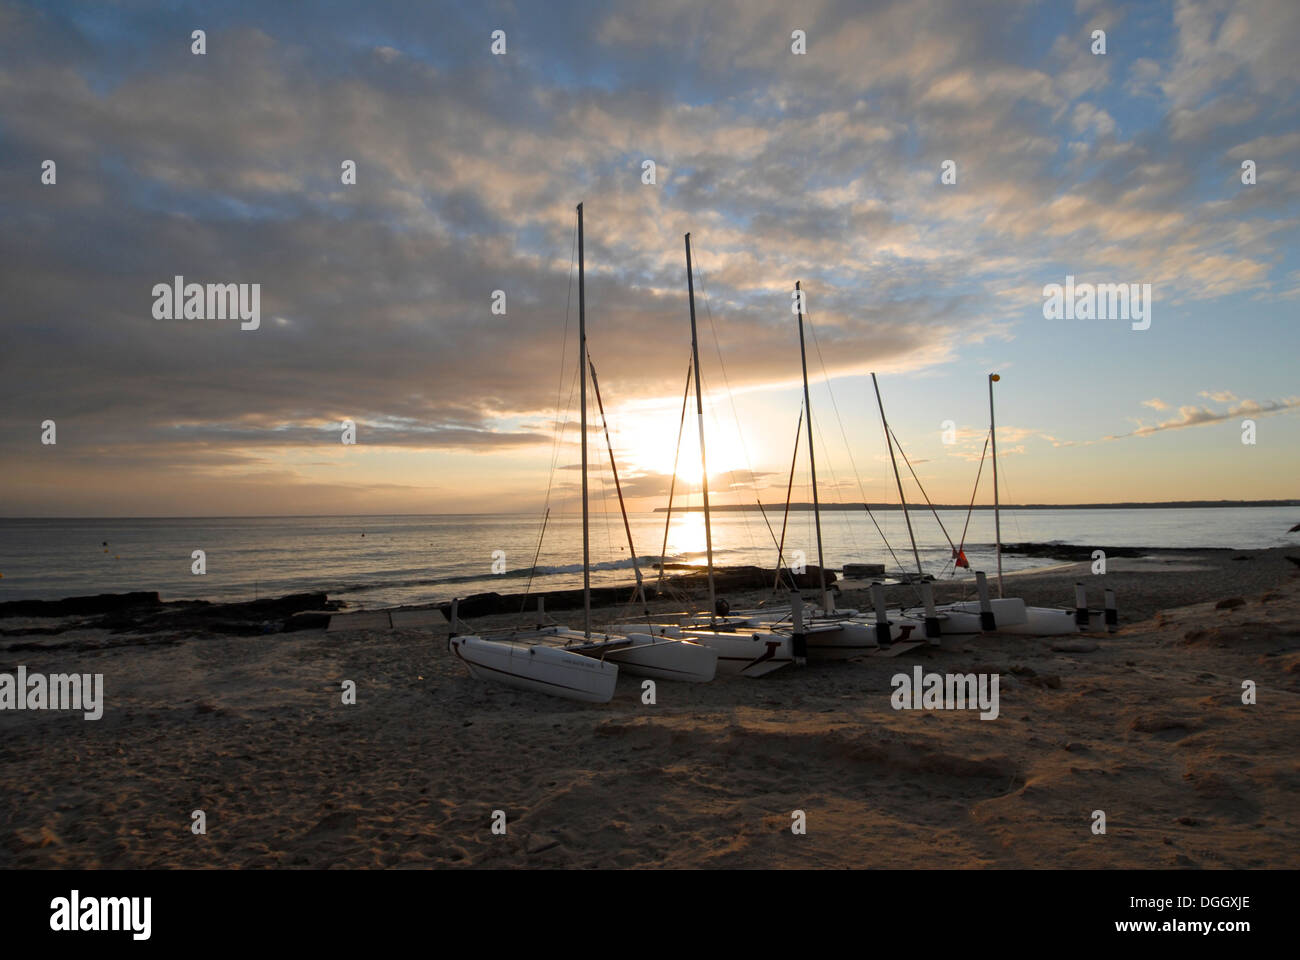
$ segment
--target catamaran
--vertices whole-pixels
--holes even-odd
[[[765,675],[795,662],[795,642],[804,640],[792,623],[784,628],[733,621],[717,615],[718,606],[715,586],[707,464],[690,233],[684,235],[692,348],[692,360],[701,462],[702,492],[710,615],[685,624],[657,623],[649,622],[623,625],[655,636],[688,639],[716,652],[718,673],[754,677]]]
[[[991,631],[1042,636],[1062,635],[1105,628],[1112,631],[1117,628],[1118,621],[1114,590],[1105,590],[1105,610],[1089,610],[1084,584],[1076,584],[1076,601],[1074,609],[1027,606],[1021,598],[1004,598],[1000,529],[1000,504],[998,478],[993,384],[1000,381],[1000,374],[992,373],[988,375],[990,420],[989,438],[992,451],[993,485],[998,598],[990,598],[983,572],[975,574],[980,599],[936,605],[933,600],[932,588],[928,582],[921,585],[922,603],[921,607],[901,608],[898,617],[900,621],[918,624],[930,640],[940,636],[964,636]],[[905,517],[907,513],[906,501],[895,461],[894,470]],[[912,545],[919,575],[921,568],[915,540],[912,536]],[[886,437],[893,458],[891,433],[886,423]],[[878,403],[880,399],[879,388],[873,373]],[[954,556],[965,555],[954,545]],[[884,411],[881,403],[881,417],[884,424]],[[909,537],[913,533],[908,522]]]
[[[591,625],[589,501],[588,488],[587,371],[590,361],[586,338],[583,206],[577,205],[577,232],[579,291],[579,342],[583,552],[583,631],[578,631],[562,626],[541,626],[527,631],[492,637],[460,636],[454,611],[448,646],[476,679],[499,681],[509,686],[589,702],[608,702],[613,696],[620,664],[629,673],[657,678],[704,682],[714,679],[718,658],[715,650],[687,639],[646,632],[624,633],[593,633]]]

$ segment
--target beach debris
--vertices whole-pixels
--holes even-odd
[[[1238,607],[1244,606],[1246,601],[1240,597],[1231,597],[1218,601],[1215,605],[1215,609],[1219,609],[1223,610],[1230,609],[1234,609]]]

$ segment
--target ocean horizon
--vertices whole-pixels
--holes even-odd
[[[551,516],[539,549],[542,518],[534,513],[168,518],[0,518],[0,602],[134,591],[158,591],[164,599],[242,600],[315,590],[363,609],[445,601],[475,593],[559,590],[582,586],[581,524],[578,515]],[[1002,542],[1104,547],[1261,549],[1287,544],[1286,531],[1295,521],[1293,506],[1235,506],[1231,507],[1002,509]],[[989,511],[972,512],[963,540],[966,510],[938,509],[943,529],[926,507],[909,509],[923,570],[943,580],[996,570],[994,523]],[[876,511],[875,519],[864,511],[836,510],[821,518],[826,567],[839,570],[845,563],[883,563],[890,574],[915,571],[915,561],[901,511]],[[658,563],[705,565],[704,519],[699,512],[675,509],[665,542],[663,513],[642,512],[629,515],[638,566],[647,582],[659,577]],[[713,518],[714,561],[717,566],[777,566],[782,513],[753,509],[721,510]],[[633,564],[619,514],[597,504],[591,519],[591,580],[594,587],[634,583]],[[800,510],[786,525],[784,559],[790,565],[818,563],[814,514]],[[1003,552],[1005,573],[1053,565],[1056,559]],[[949,538],[967,554],[971,571],[953,570]]]

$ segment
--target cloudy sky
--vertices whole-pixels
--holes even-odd
[[[789,294],[797,279],[807,291],[818,460],[828,500],[896,500],[868,372],[877,371],[891,423],[933,500],[968,499],[988,426],[987,373],[998,370],[998,435],[1004,501],[1043,502],[1295,497],[1300,468],[1300,257],[1296,247],[1300,192],[1300,5],[1291,0],[1036,3],[1001,0],[387,4],[0,4],[0,459],[0,514],[41,516],[530,511],[575,479],[576,290],[573,278],[576,203],[584,201],[589,338],[633,507],[660,506],[671,473],[690,348],[683,235],[693,233],[712,483],[723,501],[782,498],[800,406],[798,337]],[[238,319],[157,319],[152,288],[180,274],[189,283],[260,283],[261,327],[242,331]],[[1075,281],[1152,285],[1150,329],[1119,319],[1045,319],[1043,287]],[[698,481],[694,442],[682,447],[682,482]],[[341,421],[356,422],[356,445],[341,443]],[[57,443],[41,443],[45,420],[55,421]],[[1244,419],[1255,421],[1255,444],[1242,443]]]

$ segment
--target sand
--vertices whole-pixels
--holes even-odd
[[[1008,591],[1036,603],[1070,605],[1074,580],[1085,576],[1097,603],[1103,579],[1119,591],[1123,630],[1096,638],[1092,652],[1058,652],[1050,639],[983,636],[953,651],[922,648],[897,658],[821,664],[700,685],[660,682],[655,705],[642,704],[639,678],[623,676],[612,704],[582,705],[475,681],[445,650],[446,625],[248,637],[124,636],[92,631],[0,639],[0,670],[104,673],[107,704],[102,721],[65,713],[0,711],[0,866],[38,868],[522,867],[1289,868],[1300,866],[1300,570],[1277,551],[1201,552],[1113,562],[1105,579],[1076,564],[1008,578]],[[890,707],[890,677],[920,664],[926,672],[997,672],[1001,715],[987,722],[971,711],[896,711]],[[342,681],[356,682],[356,705],[341,703]],[[1242,681],[1255,681],[1257,704],[1242,704]],[[191,813],[206,814],[206,835],[193,834]],[[506,834],[491,832],[495,810],[505,811]],[[806,835],[790,830],[796,809],[806,815]],[[867,604],[863,593],[847,589],[841,601]],[[1105,812],[1106,833],[1092,832],[1097,810]]]

